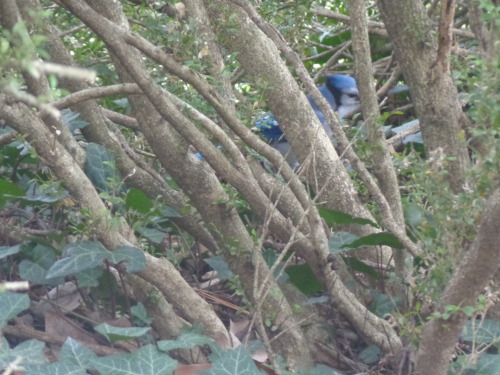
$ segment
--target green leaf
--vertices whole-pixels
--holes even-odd
[[[397,296],[391,296],[377,292],[378,291],[372,291],[373,300],[369,308],[374,314],[382,318],[387,314],[391,313],[396,308],[398,304],[402,302],[402,298]]]
[[[166,235],[166,233],[157,229],[153,228],[138,227],[137,229],[136,227],[136,231],[146,238],[154,243],[158,244],[162,242]]]
[[[365,274],[370,277],[374,280],[379,280],[380,277],[378,272],[376,268],[370,266],[354,257],[348,257],[344,259],[344,260],[348,267],[355,271],[357,271]]]
[[[59,260],[50,267],[47,274],[47,278],[61,277],[73,274],[99,266],[106,259],[111,259],[111,253],[98,242],[92,241],[80,241],[69,245],[65,251],[65,258]]]
[[[216,271],[217,271],[217,278],[224,281],[225,280],[229,279],[233,274],[233,273],[230,269],[227,262],[225,261],[221,255],[217,255],[217,256],[210,257],[203,260],[208,264],[208,265]]]
[[[2,337],[0,340],[0,370],[4,369],[18,357],[22,358],[21,365],[32,364],[38,364],[45,363],[45,354],[44,356],[45,343],[34,339],[25,341],[17,345],[15,348],[11,349],[6,339]]]
[[[32,282],[36,284],[44,285],[48,285],[55,286],[63,283],[64,279],[61,277],[47,279],[47,274],[48,270],[40,265],[28,259],[25,259],[20,262],[19,267],[19,273],[20,277],[24,279]]]
[[[57,182],[47,186],[36,186],[36,189],[32,188],[28,189],[26,196],[19,198],[24,201],[32,203],[43,204],[49,204],[58,202],[68,197],[69,193],[62,187],[61,183]]]
[[[133,339],[140,337],[146,334],[151,328],[149,327],[115,327],[110,325],[106,323],[103,323],[93,328],[98,332],[107,338],[111,342],[122,340],[126,340]]]
[[[474,374],[479,375],[498,375],[498,371],[500,367],[500,355],[494,354],[483,353],[479,358],[476,364]]]
[[[165,217],[171,218],[174,217],[181,217],[181,216],[174,208],[164,205],[160,208],[161,214]]]
[[[79,366],[72,365],[65,362],[55,362],[51,363],[32,365],[28,365],[25,370],[24,375],[53,375],[57,374],[72,375],[87,375],[86,369]]]
[[[87,368],[91,360],[96,358],[96,354],[92,351],[70,337],[68,337],[64,343],[61,349],[60,354],[61,360],[68,364],[71,364],[83,368]]]
[[[188,348],[194,348],[195,346],[212,345],[215,343],[213,339],[205,335],[200,334],[195,332],[182,333],[176,340],[163,340],[158,342],[158,348],[163,351],[167,351],[175,349]]]
[[[137,248],[128,246],[121,246],[111,253],[112,257],[111,256],[110,261],[116,264],[120,263],[124,265],[128,272],[136,272],[142,270],[146,267],[146,257],[143,251]]]
[[[21,249],[21,245],[17,245],[13,246],[1,246],[0,249],[0,259],[2,259],[7,257],[11,255],[18,254]]]
[[[258,369],[254,361],[247,350],[242,346],[240,346],[233,350],[224,351],[214,360],[210,369],[200,372],[199,375],[236,375],[234,374],[243,375],[263,375],[264,373]]]
[[[133,188],[131,188],[128,192],[125,200],[126,208],[134,210],[140,213],[146,214],[150,212],[155,206],[153,201],[144,193],[140,190]]]
[[[462,310],[466,316],[471,317],[476,313],[477,309],[473,306],[464,306],[462,309]]]
[[[284,270],[288,275],[290,279],[290,282],[306,295],[310,295],[318,292],[322,290],[321,284],[320,284],[309,265],[305,264],[295,265],[289,266]]]
[[[374,345],[371,345],[367,347],[359,354],[359,358],[366,364],[370,365],[376,363],[380,358],[380,352],[381,354],[380,348]]]
[[[326,222],[328,227],[332,227],[336,224],[343,225],[347,224],[351,224],[370,225],[376,228],[379,228],[378,224],[377,224],[372,221],[368,219],[355,217],[343,212],[332,210],[319,206],[318,211],[320,215]]]
[[[414,228],[422,224],[426,221],[424,212],[422,210],[418,205],[414,204],[406,204],[404,207],[404,214],[406,223],[410,226]]]
[[[99,279],[103,274],[104,270],[100,267],[97,267],[89,269],[74,274],[74,275],[78,282],[79,287],[99,287]]]
[[[80,114],[76,112],[74,112],[69,109],[64,109],[60,111],[62,115],[64,122],[66,123],[72,134],[78,129],[80,129],[86,127],[89,123],[81,118]]]
[[[359,237],[355,235],[348,232],[334,232],[329,241],[329,251],[333,254],[337,254],[343,252],[351,250],[345,246],[351,244],[359,238]]]
[[[269,268],[271,268],[274,264],[278,258],[278,256],[274,250],[270,248],[266,248],[262,253],[263,256],[265,261]],[[282,272],[285,265],[285,263],[282,263],[277,266],[274,270],[273,275],[276,280],[277,277],[277,282],[280,284],[288,281],[289,279],[288,275],[286,273]]]
[[[475,342],[479,344],[488,344],[498,340],[500,337],[500,321],[495,320],[491,319],[484,319],[483,321],[479,320],[468,320],[465,324],[461,335],[463,340],[466,341]]]
[[[151,324],[153,320],[151,316],[148,313],[144,306],[141,302],[137,302],[139,303],[136,305],[131,307],[131,312],[134,318],[142,324]]]
[[[332,368],[325,365],[319,364],[314,367],[310,373],[306,373],[308,374],[313,375],[341,375],[340,373],[333,370]]]
[[[390,233],[384,232],[380,232],[378,233],[374,233],[360,238],[356,240],[349,244],[342,246],[344,247],[353,249],[364,246],[389,246],[398,249],[403,249],[404,247],[394,235]]]
[[[41,244],[37,244],[33,247],[23,248],[23,252],[30,256],[32,260],[43,268],[48,269],[57,261],[56,252],[52,247]]]
[[[92,360],[92,368],[98,371],[103,375],[169,375],[177,368],[177,361],[171,358],[166,354],[159,351],[152,345],[147,345],[140,348],[132,354],[122,354],[103,357],[97,357]]]
[[[98,190],[104,192],[115,193],[117,187],[122,185],[122,179],[119,172],[114,165],[115,163],[115,158],[106,148],[101,145],[94,143],[89,143],[87,146],[85,172]]]
[[[6,203],[10,200],[14,199],[17,197],[22,197],[25,195],[25,191],[12,182],[4,179],[0,179],[0,208],[4,207]]]
[[[29,308],[30,304],[29,297],[25,294],[15,293],[8,291],[4,291],[6,292],[0,293],[0,330],[4,327],[10,319],[14,318],[17,314]]]

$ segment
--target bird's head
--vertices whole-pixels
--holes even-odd
[[[258,116],[255,122],[255,127],[252,129],[259,134],[267,141],[271,143],[278,142],[283,139],[283,132],[279,127],[277,122],[273,115],[269,112]]]
[[[359,94],[355,79],[352,77],[344,75],[333,75],[327,77],[326,86],[333,95],[337,106],[336,110],[338,113],[340,119],[341,119],[349,116],[360,110],[360,103]]]

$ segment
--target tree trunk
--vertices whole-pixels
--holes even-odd
[[[438,47],[434,32],[421,1],[379,0],[378,6],[389,36],[394,46],[394,51],[410,89],[411,94],[421,126],[427,157],[435,159],[442,169],[448,170],[447,178],[452,191],[456,193],[463,191],[466,186],[465,172],[468,165],[468,158],[464,131],[469,127],[469,121],[463,112],[457,96],[457,89],[453,82],[449,70],[448,61],[442,61],[442,56],[438,54]]]
[[[437,306],[436,311],[443,313],[447,306],[457,306],[462,307],[475,305],[479,295],[488,284],[500,266],[500,252],[498,246],[500,239],[500,188],[498,188],[490,195],[485,207],[477,236],[459,267],[455,270],[454,275]],[[466,317],[464,313],[457,311],[448,319],[431,319],[424,327],[415,365],[415,375],[443,375],[447,374],[449,363],[465,321]]]

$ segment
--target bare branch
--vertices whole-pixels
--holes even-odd
[[[331,18],[350,25],[350,17],[344,14],[332,11],[326,8],[316,6],[311,9],[312,13],[317,15]],[[388,37],[388,35],[383,22],[368,21],[369,32],[377,34],[384,37]],[[474,39],[475,35],[471,31],[460,29],[452,29],[452,32],[458,36],[464,37],[468,39]]]
[[[110,110],[105,108],[101,108],[101,110],[103,114],[107,119],[116,124],[133,129],[134,130],[140,130],[138,122],[135,118],[119,113]]]
[[[454,17],[456,4],[456,0],[441,0],[441,10],[438,33],[438,42],[437,59],[436,64],[441,68],[443,72],[449,72],[450,66],[449,57],[450,57],[452,42],[452,26],[454,21]]]
[[[61,78],[67,78],[76,80],[85,81],[89,83],[93,83],[97,76],[96,72],[92,70],[76,67],[63,65],[49,62],[45,62],[40,60],[36,60],[31,63],[34,68],[38,70],[40,74],[53,74]]]
[[[108,86],[102,87],[94,87],[73,93],[63,98],[58,100],[51,103],[55,108],[60,109],[68,108],[76,104],[84,101],[93,99],[97,99],[108,96],[117,95],[138,95],[143,93],[136,84],[119,84],[117,85]]]

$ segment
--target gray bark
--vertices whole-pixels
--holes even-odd
[[[445,290],[437,306],[436,311],[443,312],[446,306],[452,305],[462,307],[475,305],[478,297],[491,280],[493,276],[500,266],[500,253],[498,249],[500,238],[500,188],[496,188],[490,196],[486,204],[486,208],[483,213],[477,237],[468,250],[461,264],[456,270],[452,279]],[[449,363],[467,316],[461,312],[456,312],[448,319],[433,319],[425,324],[415,365],[415,375],[425,375],[429,374],[440,375],[447,374]]]
[[[463,132],[469,127],[469,121],[463,112],[458,99],[457,89],[451,78],[447,61],[441,59],[442,55],[438,55],[438,44],[434,32],[421,1],[378,0],[378,6],[390,38],[393,43],[395,54],[408,84],[421,126],[427,156],[431,157],[437,153],[444,154],[445,158],[450,158],[441,167],[448,170],[448,182],[453,192],[462,192],[466,186],[465,172],[469,163]]]

